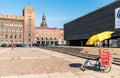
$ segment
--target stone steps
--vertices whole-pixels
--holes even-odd
[[[82,48],[78,48],[64,47],[54,47],[56,46],[52,47],[48,47],[50,46],[46,47],[47,46],[44,47],[41,46],[40,48],[41,48],[49,50],[58,52],[67,54],[79,57],[83,58],[87,58],[91,60],[94,60],[98,58],[100,56],[93,54],[84,53],[80,52],[84,49]],[[119,65],[120,67],[120,58],[114,58],[113,56],[113,62],[112,63],[116,65]]]

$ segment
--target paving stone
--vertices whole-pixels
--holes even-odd
[[[60,53],[52,51],[42,49],[38,48],[14,48],[14,50],[11,50],[11,48],[4,48],[4,50],[2,49],[0,49],[0,78],[120,78],[120,67],[115,65],[112,65],[112,70],[108,73],[101,73],[100,71],[96,71],[88,69],[86,71],[82,71],[80,68],[83,63],[84,63],[85,59],[73,56]],[[120,50],[116,50],[116,52],[118,51]],[[92,49],[94,50],[93,47]],[[94,62],[93,60],[92,62]],[[88,51],[88,48],[87,49]]]
[[[65,72],[63,73],[57,73],[49,74],[49,77],[52,78],[80,78],[71,72]]]
[[[27,75],[19,76],[19,78],[49,78],[47,74],[42,74],[38,75]]]
[[[17,76],[7,76],[5,77],[0,77],[1,78],[20,78]]]

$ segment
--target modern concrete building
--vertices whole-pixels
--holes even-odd
[[[112,38],[107,40],[106,42],[109,47],[109,44],[114,44],[118,46],[120,45],[120,0],[117,0],[113,2],[94,11],[87,14],[76,19],[65,24],[64,25],[64,36],[66,41],[67,39],[67,44],[69,45],[76,46],[74,45],[79,46],[85,46],[85,44],[89,37],[95,34],[97,34],[104,31],[112,31],[116,32],[112,35]]]

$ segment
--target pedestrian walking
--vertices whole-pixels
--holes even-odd
[[[14,48],[14,44],[11,45],[13,51]]]

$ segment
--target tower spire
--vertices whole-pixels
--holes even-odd
[[[27,4],[30,5],[30,3]]]
[[[42,18],[42,22],[40,27],[48,28],[47,27],[46,18],[45,13],[43,13]]]

